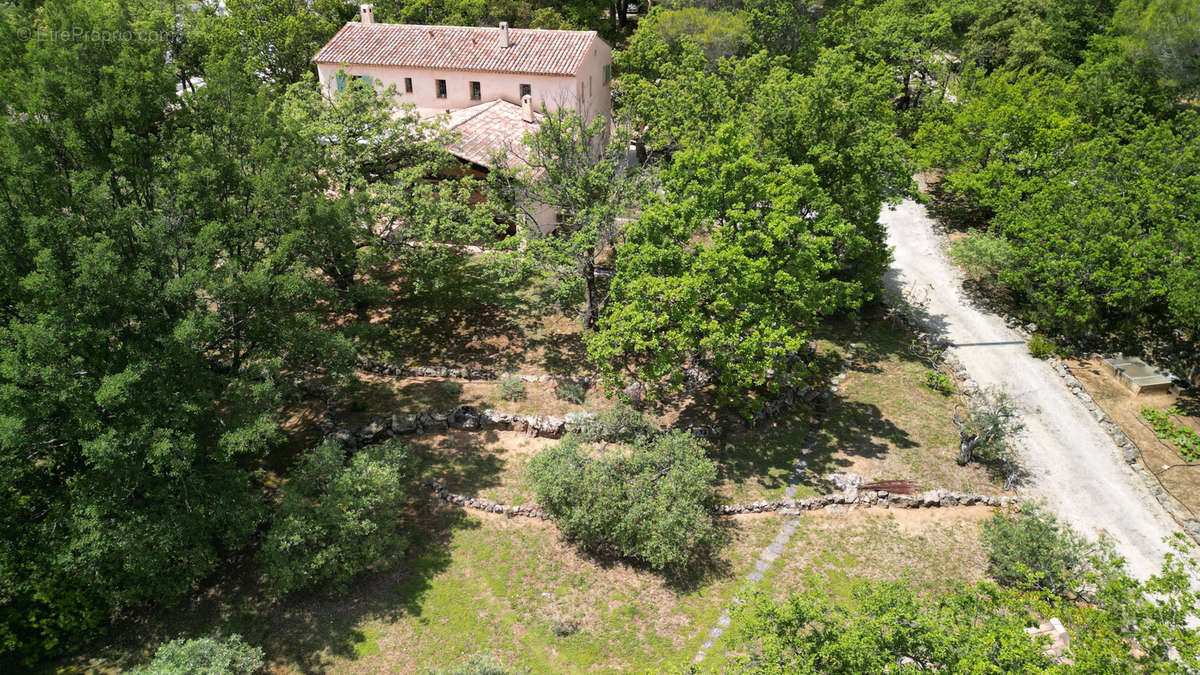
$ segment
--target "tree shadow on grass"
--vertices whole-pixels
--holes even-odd
[[[372,321],[353,324],[349,331],[358,337],[366,352],[380,355],[386,359],[401,362],[415,358],[423,364],[465,365],[511,371],[521,364],[525,351],[523,323],[527,317],[537,314],[524,290],[526,281],[509,279],[490,266],[488,260],[465,255],[443,255],[429,268],[412,270],[397,279],[387,300],[371,310]]]
[[[843,400],[834,402],[815,439],[808,457],[808,467],[801,479],[801,483],[819,492],[826,490],[823,476],[830,472],[844,469],[852,465],[857,458],[871,459],[881,457],[898,449],[919,447],[907,432],[886,418],[877,406],[867,403]]]
[[[418,473],[437,479],[450,491],[470,495],[477,495],[483,490],[501,485],[500,477],[504,468],[504,460],[485,448],[485,443],[499,441],[499,435],[494,429],[480,432],[460,431],[431,443],[413,442]]]
[[[640,560],[621,556],[617,551],[600,548],[594,549],[566,539],[585,558],[602,569],[608,570],[620,566],[627,566],[639,572],[659,576],[670,590],[677,593],[689,593],[717,580],[727,578],[733,573],[733,566],[728,557],[728,551],[733,539],[734,523],[728,519],[713,516],[713,522],[717,530],[716,540],[711,547],[697,552],[686,564],[659,570]]]
[[[406,523],[409,544],[403,554],[378,571],[361,574],[341,593],[319,590],[297,592],[280,599],[270,599],[263,586],[258,565],[251,555],[240,555],[228,560],[184,602],[173,608],[134,610],[115,620],[108,634],[83,652],[50,665],[51,669],[87,671],[97,669],[127,670],[149,662],[159,645],[177,638],[239,634],[249,643],[263,648],[268,662],[310,673],[323,672],[332,665],[331,656],[354,658],[370,650],[371,637],[358,628],[363,621],[378,618],[393,621],[405,616],[420,616],[432,579],[449,567],[451,560],[450,543],[455,531],[480,525],[457,509],[433,507],[415,485],[412,494],[417,495]]]

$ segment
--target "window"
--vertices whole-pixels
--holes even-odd
[[[413,82],[411,77],[404,78],[405,93],[413,93]]]
[[[610,84],[612,77],[612,68],[611,64],[605,64],[603,71],[604,80],[604,84]]]
[[[588,84],[588,96],[590,99],[593,95],[593,77],[589,75]]]
[[[481,100],[481,87],[480,82],[474,81],[470,81],[470,99],[475,101]]]
[[[524,96],[531,95],[531,84],[520,84],[520,98],[523,100]]]
[[[344,92],[346,87],[346,77],[344,72],[340,71],[335,75],[335,84],[337,92]]]
[[[447,97],[447,88],[446,81],[442,79],[436,79],[436,96],[443,99]]]

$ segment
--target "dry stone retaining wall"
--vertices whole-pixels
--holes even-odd
[[[892,494],[885,491],[851,489],[846,491],[811,498],[762,501],[743,504],[724,504],[714,509],[715,515],[779,512],[783,515],[795,515],[801,512],[852,506],[859,508],[906,508],[913,509],[979,505],[1006,508],[1018,505],[1016,497],[955,492],[942,489],[926,491],[920,494]],[[548,512],[538,505],[507,504],[503,502],[451,492],[435,479],[430,478],[423,481],[435,494],[439,502],[492,513],[545,520],[553,518]]]
[[[488,369],[473,369],[438,366],[403,366],[387,363],[360,354],[357,358],[359,367],[363,370],[382,375],[401,377],[425,377],[491,381],[513,376],[527,382],[574,382],[587,387],[595,383],[594,378],[587,376],[557,377],[543,374],[539,375],[495,371]]]

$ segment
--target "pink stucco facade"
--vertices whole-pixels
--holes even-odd
[[[348,77],[369,76],[381,91],[395,85],[397,103],[413,105],[427,115],[470,107],[484,101],[501,99],[520,104],[522,85],[529,85],[532,99],[539,110],[552,111],[561,108],[578,110],[589,120],[600,114],[606,118],[611,115],[611,82],[605,82],[612,56],[611,49],[603,40],[596,38],[576,73],[570,76],[546,75],[355,64],[317,63],[320,82],[332,91],[336,88],[336,75],[343,70]],[[437,94],[437,80],[445,80],[446,97],[441,99]],[[472,99],[472,82],[479,82],[479,99]],[[406,92],[406,78],[411,78],[413,92]]]

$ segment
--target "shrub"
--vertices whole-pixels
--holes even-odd
[[[264,659],[263,651],[244,642],[239,635],[234,634],[223,640],[211,637],[174,640],[159,647],[152,662],[148,667],[131,671],[136,675],[246,675],[256,672],[262,667]]]
[[[1016,516],[999,512],[983,524],[982,539],[988,551],[988,572],[993,579],[1005,586],[1038,589],[1061,595],[1076,591],[1080,587],[1087,556],[1087,542],[1079,535],[1034,504],[1028,502]]]
[[[934,391],[948,396],[953,390],[952,382],[949,376],[937,370],[933,370],[926,373],[924,382],[925,386]]]
[[[1015,459],[1012,452],[1010,439],[1024,427],[1015,404],[1007,393],[998,389],[989,389],[981,392],[973,399],[966,420],[959,418],[956,407],[954,420],[960,435],[960,450],[957,460],[960,465],[975,459],[1002,469],[1012,477],[1016,469]]]
[[[583,383],[575,380],[566,379],[558,381],[555,391],[556,398],[565,401],[576,404],[582,404],[586,396],[586,388]]]
[[[431,675],[515,675],[528,672],[523,670],[519,671],[506,667],[501,661],[486,653],[474,653],[461,662],[451,667],[445,669],[428,671]]]
[[[507,376],[500,379],[499,384],[499,391],[500,395],[504,400],[514,402],[526,399],[526,384],[519,376]]]
[[[347,451],[334,441],[327,441],[305,456],[284,489],[280,505],[273,519],[260,553],[269,590],[278,595],[302,588],[321,586],[339,590],[355,575],[394,558],[405,546],[405,537],[400,533],[401,511],[405,498],[403,487],[409,455],[407,448],[393,440],[359,450],[347,459]]]
[[[982,231],[972,231],[966,236],[952,243],[949,250],[949,257],[963,269],[968,276],[978,279],[994,278],[1003,270],[1013,265],[1015,258],[1013,247],[1005,238]]]
[[[654,434],[658,428],[644,415],[625,404],[619,404],[575,423],[569,431],[590,442],[609,441],[623,443],[636,443]]]
[[[1045,359],[1060,352],[1058,346],[1051,340],[1040,334],[1034,334],[1030,338],[1027,344],[1028,350],[1033,357],[1040,359]]]
[[[712,551],[722,538],[712,513],[716,504],[717,466],[706,456],[702,441],[685,432],[678,431],[641,440],[628,449],[609,449],[597,457],[590,456],[578,437],[570,435],[557,445],[536,455],[527,469],[541,504],[555,517],[564,536],[590,550],[642,561],[657,570],[683,570]]]
[[[456,381],[446,380],[441,383],[443,394],[450,402],[451,405],[456,404],[461,398],[463,390],[462,384]]]

